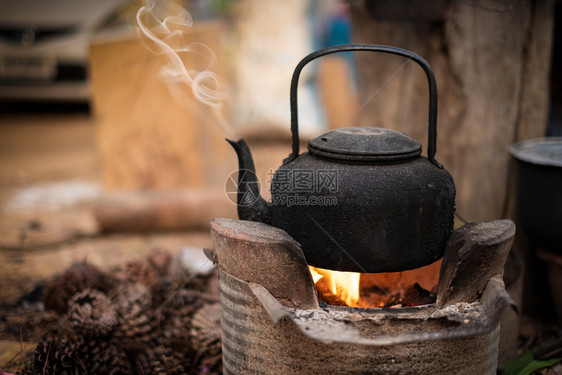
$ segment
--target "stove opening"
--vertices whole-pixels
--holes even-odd
[[[427,266],[407,271],[384,273],[361,273],[334,271],[309,266],[310,271],[317,290],[319,300],[323,301],[329,305],[369,308],[376,307],[389,307],[393,308],[424,305],[434,303],[436,299],[436,291],[441,264],[441,260]]]

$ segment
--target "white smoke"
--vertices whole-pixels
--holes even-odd
[[[147,49],[151,51],[160,67],[164,78],[170,79],[184,91],[191,92],[194,98],[201,103],[217,110],[226,98],[226,91],[217,74],[211,70],[216,62],[216,57],[213,51],[207,46],[199,42],[190,41],[191,38],[187,35],[193,24],[193,19],[187,10],[170,1],[164,2],[159,2],[155,0],[145,0],[144,5],[137,11],[136,20],[141,39]],[[181,58],[189,53],[191,59],[196,58],[201,61],[197,65],[202,64],[203,69],[196,69],[185,67]]]

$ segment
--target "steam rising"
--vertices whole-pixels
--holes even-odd
[[[226,93],[220,82],[218,75],[211,70],[217,60],[213,51],[207,46],[199,42],[190,42],[187,34],[194,22],[188,11],[172,2],[158,3],[154,0],[146,0],[143,6],[137,12],[136,19],[142,42],[148,50],[152,52],[161,68],[163,76],[167,79],[171,79],[186,92],[191,91],[194,98],[201,103],[218,110],[226,96]],[[186,68],[181,57],[190,54],[203,62],[203,68],[199,70]]]

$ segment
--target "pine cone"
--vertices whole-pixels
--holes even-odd
[[[83,373],[87,372],[85,367],[78,359],[77,354],[77,348],[80,344],[76,338],[61,337],[55,336],[50,336],[39,342],[34,351],[33,364],[33,372],[36,374],[58,374],[63,375],[68,374]]]
[[[167,301],[160,307],[157,319],[161,333],[161,337],[166,345],[181,351],[185,351],[190,348],[189,337],[189,332],[191,325],[191,319],[195,311],[201,307],[204,303],[192,290],[180,289],[172,293]]]
[[[87,340],[82,336],[51,335],[40,341],[34,351],[32,369],[32,373],[37,374],[54,374],[59,375],[88,374],[132,374],[130,364],[124,352],[104,341],[96,340]]]
[[[171,349],[160,346],[154,349],[149,350],[136,356],[134,366],[136,375],[142,375],[146,374],[155,375],[180,374],[188,374],[188,365],[191,361],[186,358],[180,353],[176,352]]]
[[[157,335],[152,305],[151,296],[148,290],[144,285],[137,283],[127,283],[119,286],[111,291],[110,296],[117,314],[117,324],[113,332],[113,340],[120,346],[128,350],[141,350],[145,347],[154,343],[157,339]]]
[[[78,351],[78,355],[80,359],[85,365],[89,374],[100,374],[129,375],[133,374],[131,364],[125,352],[114,345],[104,340],[84,340]]]
[[[154,284],[150,289],[151,295],[152,295],[153,307],[157,309],[167,302],[172,297],[175,292],[171,279],[171,277],[167,276],[162,276],[158,283]]]
[[[133,261],[128,263],[123,267],[119,267],[112,272],[112,276],[119,281],[124,282],[136,282],[142,284],[148,288],[150,288],[159,281],[160,276],[158,270],[147,260],[140,260],[138,261]]]
[[[91,289],[87,289],[73,296],[69,303],[69,307],[67,315],[70,326],[77,332],[87,336],[103,336],[108,334],[114,327],[117,323],[117,314],[109,298],[103,293],[97,290]]]
[[[191,347],[199,353],[204,353],[208,355],[215,355],[221,352],[221,338],[222,334],[221,325],[221,308],[220,303],[216,303],[212,304],[206,304],[194,314],[191,322],[190,337]]]
[[[82,263],[77,263],[68,268],[62,276],[49,283],[44,289],[42,298],[44,305],[47,310],[51,309],[62,315],[67,312],[68,307],[68,303],[72,296],[77,293],[89,288],[99,290],[106,293],[111,287],[108,277],[96,267],[83,261]]]
[[[195,311],[199,309],[203,305],[203,301],[200,297],[200,292],[188,289],[176,289],[170,293],[170,297],[162,306],[162,310],[170,314],[179,314],[182,316],[187,316],[191,317]]]
[[[124,283],[111,290],[108,296],[116,308],[133,305],[137,305],[141,310],[148,310],[152,308],[152,297],[148,289],[142,284],[134,282],[127,282],[129,283]]]

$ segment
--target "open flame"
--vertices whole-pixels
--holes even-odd
[[[321,281],[328,287],[330,292],[335,296],[339,297],[348,306],[359,306],[360,296],[360,273],[333,271],[309,266],[313,280],[316,286]]]
[[[406,271],[386,273],[359,273],[335,271],[309,266],[310,271],[320,299],[330,305],[346,305],[352,307],[394,307],[422,305],[435,302],[435,290],[438,280],[441,260],[429,265],[415,269]]]

